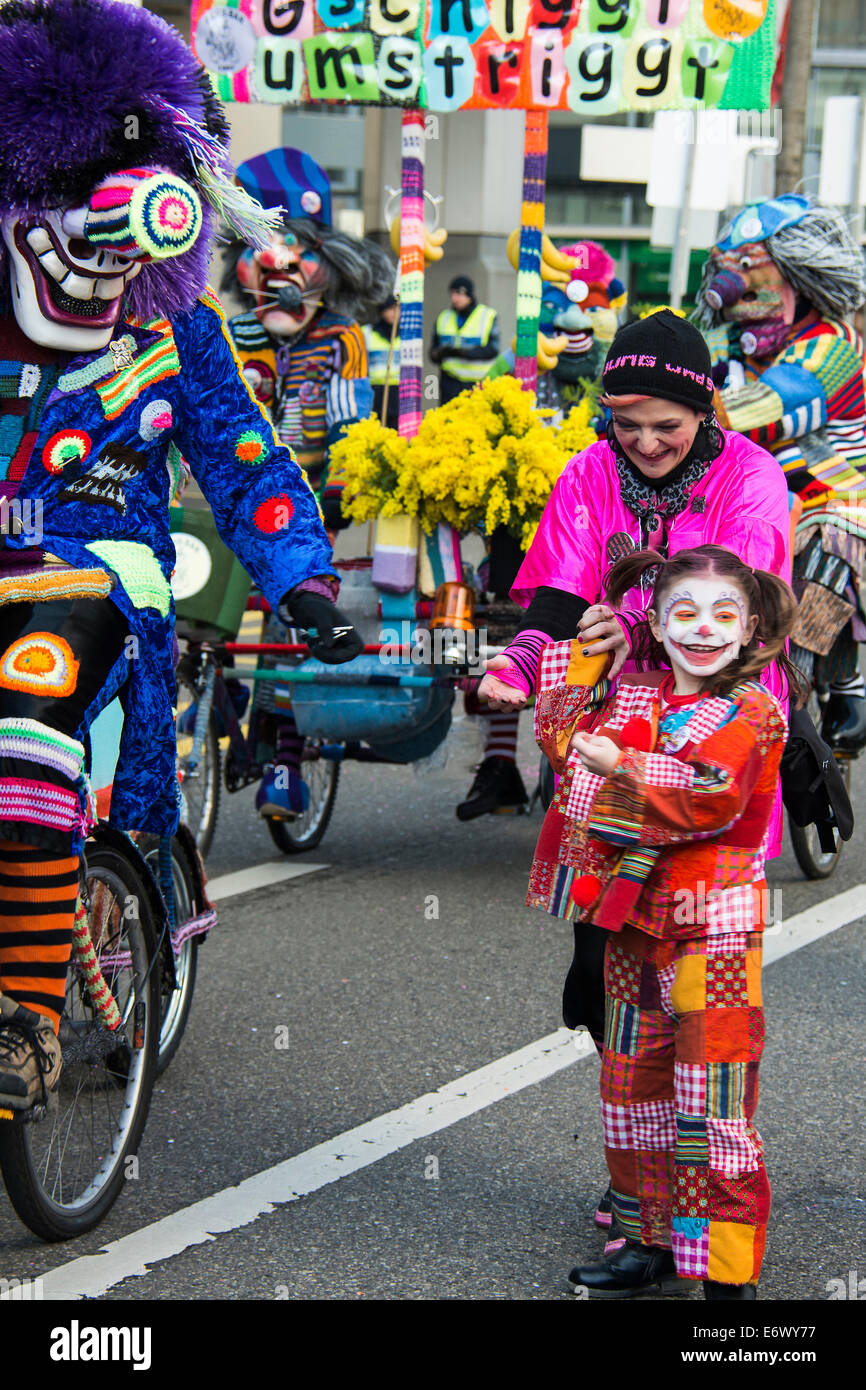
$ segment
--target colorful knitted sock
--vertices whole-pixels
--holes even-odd
[[[20,1004],[49,1018],[56,1032],[63,1007],[75,909],[79,883],[79,856],[61,855],[3,839],[0,843],[0,991]]]
[[[519,712],[492,712],[486,715],[486,738],[483,758],[497,757],[516,762]]]

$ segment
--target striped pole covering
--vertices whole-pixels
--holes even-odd
[[[72,938],[72,950],[84,979],[85,986],[102,1025],[109,1030],[116,1030],[121,1022],[121,1017],[115,1000],[103,976],[92,941],[86,909],[80,895],[76,907]]]
[[[524,167],[517,287],[517,332],[514,374],[525,389],[535,390],[537,382],[537,339],[542,295],[541,260],[548,144],[548,114],[546,110],[527,110],[525,120]]]
[[[407,110],[402,115],[401,227],[400,250],[401,271],[400,290],[400,332],[401,338],[399,404],[399,432],[402,437],[413,438],[418,431],[422,416],[424,252],[424,164],[425,120],[423,111]]]

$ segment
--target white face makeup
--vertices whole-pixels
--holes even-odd
[[[747,645],[754,633],[758,618],[749,616],[747,600],[737,584],[730,579],[711,575],[694,575],[663,593],[660,613],[654,615],[652,626],[654,633],[663,645],[674,670],[700,681],[714,675],[738,656],[743,645]]]

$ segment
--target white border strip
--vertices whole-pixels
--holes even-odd
[[[280,1205],[297,1199],[364,1168],[409,1145],[550,1076],[596,1051],[587,1032],[573,1033],[563,1028],[413,1101],[202,1200],[107,1245],[100,1253],[75,1259],[42,1275],[43,1297],[51,1300],[99,1298],[125,1279],[147,1275],[151,1265],[251,1223]],[[770,929],[767,934],[764,962],[769,964],[866,915],[866,884],[861,884]]]
[[[517,1051],[413,1101],[205,1199],[115,1241],[98,1254],[82,1257],[46,1273],[40,1281],[45,1300],[98,1298],[124,1279],[147,1274],[151,1264],[174,1257],[190,1247],[213,1240],[215,1236],[248,1225],[280,1204],[293,1201],[365,1167],[496,1102],[546,1078],[595,1050],[587,1033],[575,1034],[563,1028]]]
[[[328,868],[328,864],[320,863],[273,861],[212,878],[206,884],[207,897],[213,902],[220,903],[229,898]]]

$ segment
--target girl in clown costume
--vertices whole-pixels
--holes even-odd
[[[614,696],[595,708],[586,687],[568,685],[580,639],[544,648],[536,718],[542,748],[568,745],[565,771],[539,837],[527,901],[560,916],[574,915],[573,887],[588,880],[602,891],[578,914],[577,933],[594,920],[605,923],[605,1023],[601,1080],[602,1115],[614,1213],[626,1241],[599,1263],[578,1265],[570,1274],[571,1287],[592,1297],[624,1298],[647,1292],[683,1292],[701,1278],[707,1299],[753,1299],[762,1264],[770,1197],[761,1141],[753,1122],[763,1035],[760,976],[764,860],[787,725],[782,707],[757,678],[773,659],[797,683],[783,649],[797,609],[794,595],[780,578],[749,566],[723,547],[708,545],[667,558],[654,551],[639,551],[617,562],[609,575],[606,597],[617,608],[635,583],[650,575],[650,608],[632,638],[634,652],[670,669],[621,675]],[[603,909],[625,858],[632,860],[632,893]]]

